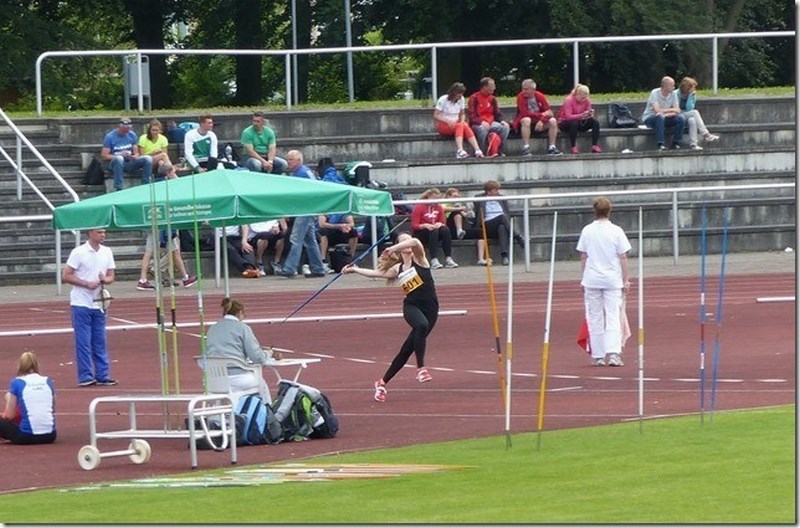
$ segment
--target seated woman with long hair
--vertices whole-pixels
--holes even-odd
[[[238,359],[242,361],[266,365],[270,358],[277,360],[281,359],[279,352],[274,352],[270,349],[263,349],[249,325],[243,322],[245,314],[243,305],[238,301],[225,297],[221,303],[223,317],[209,329],[206,338],[206,352],[208,356]],[[228,374],[231,391],[258,393],[266,404],[271,403],[271,396],[266,382],[252,371],[233,366],[228,366]]]

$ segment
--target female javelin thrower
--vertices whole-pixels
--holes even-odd
[[[385,249],[380,257],[376,270],[361,268],[354,264],[348,265],[341,270],[343,274],[355,273],[368,277],[387,279],[388,284],[399,284],[405,295],[403,310],[404,318],[411,327],[410,333],[382,378],[375,382],[374,399],[379,402],[386,402],[386,384],[401,370],[412,353],[415,353],[418,370],[416,378],[420,383],[429,382],[432,378],[424,364],[427,337],[435,326],[438,316],[439,306],[431,270],[422,243],[407,233],[398,235],[397,243]]]

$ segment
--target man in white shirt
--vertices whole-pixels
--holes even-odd
[[[87,234],[88,239],[84,244],[72,250],[62,273],[62,281],[73,286],[70,295],[71,314],[74,335],[79,386],[84,387],[95,385],[116,385],[117,381],[110,377],[110,367],[106,342],[106,316],[104,307],[102,286],[113,283],[115,278],[115,263],[111,249],[102,244],[106,237],[106,229],[90,229]]]
[[[214,123],[212,115],[202,115],[199,119],[199,128],[190,130],[186,134],[184,140],[184,155],[186,162],[192,169],[194,173],[198,173],[216,169],[218,165],[218,142],[217,137],[213,130]]]

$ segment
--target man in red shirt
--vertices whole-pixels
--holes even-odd
[[[489,77],[485,77],[480,80],[479,90],[470,96],[468,104],[468,115],[469,123],[477,138],[479,145],[487,157],[502,155],[504,145],[510,131],[510,124],[504,120],[495,97],[495,81]],[[497,137],[491,136],[492,143],[500,141],[496,146],[488,144],[487,140],[493,132]]]
[[[532,130],[536,132],[548,132],[548,154],[555,156],[563,155],[555,145],[558,132],[558,124],[546,96],[536,89],[536,83],[531,79],[522,80],[521,90],[517,97],[517,114],[513,122],[514,129],[519,131],[523,142],[523,156],[531,155],[529,144]]]

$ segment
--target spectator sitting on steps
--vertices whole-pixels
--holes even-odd
[[[491,263],[483,236],[482,221],[486,225],[487,239],[497,239],[500,247],[501,256],[503,265],[509,265],[509,240],[510,228],[508,200],[488,200],[486,201],[476,201],[474,206],[476,221],[476,226],[480,232],[477,244],[478,259],[477,264],[484,266]],[[500,184],[494,180],[489,180],[484,185],[484,192],[475,196],[480,197],[503,196],[500,192]],[[524,247],[524,238],[520,235],[515,233],[514,238],[519,245]]]
[[[495,80],[489,77],[485,77],[480,80],[479,90],[470,96],[468,104],[468,121],[485,156],[490,157],[502,156],[506,140],[510,131],[510,124],[504,120],[495,97]],[[490,136],[494,141],[499,141],[498,145],[487,145]],[[491,136],[492,132],[497,136]]]
[[[513,122],[513,128],[519,131],[523,142],[522,156],[530,156],[530,138],[532,132],[542,132],[547,131],[548,137],[548,154],[554,156],[562,155],[555,145],[558,131],[558,124],[546,96],[536,89],[537,85],[532,79],[524,79],[521,85],[521,90],[517,96],[516,103],[517,113]]]
[[[199,128],[190,130],[185,134],[184,145],[184,155],[187,163],[195,174],[216,169],[218,165],[218,142],[216,134],[213,131],[214,122],[212,116],[206,114],[199,117]]]
[[[675,92],[675,82],[670,76],[664,76],[661,81],[661,86],[652,90],[647,101],[641,120],[648,127],[654,129],[658,150],[665,150],[665,127],[674,126],[672,149],[679,149],[686,123],[686,116],[681,114],[678,98]]]
[[[245,156],[242,165],[250,171],[277,174],[283,174],[287,168],[287,162],[283,159],[276,156],[276,135],[273,129],[265,124],[266,120],[263,112],[257,111],[252,114],[251,125],[242,131],[241,140]]]
[[[428,250],[431,256],[430,269],[435,270],[443,267],[448,268],[457,268],[458,264],[452,259],[451,234],[446,224],[443,205],[434,203],[419,203],[414,206],[411,217],[411,227],[414,238],[418,238]],[[437,188],[430,188],[421,194],[420,199],[425,200],[434,200],[441,197],[441,191]],[[445,264],[441,264],[437,257],[440,244],[445,257]]]
[[[121,117],[117,128],[108,132],[104,138],[101,153],[101,160],[106,162],[109,169],[113,174],[115,190],[122,190],[124,186],[123,173],[132,173],[141,170],[141,181],[143,185],[149,183],[152,175],[153,161],[150,156],[140,154],[138,144],[138,135],[131,130],[132,123],[129,117]]]
[[[470,156],[463,148],[464,137],[473,148],[475,157],[479,158],[484,157],[474,133],[465,119],[465,103],[464,99],[465,85],[457,81],[448,89],[447,93],[439,98],[436,104],[433,116],[437,132],[441,135],[447,137],[454,137],[457,150],[456,158],[461,160]]]
[[[599,153],[603,150],[599,147],[600,123],[595,117],[595,113],[589,98],[589,89],[586,85],[578,84],[566,98],[558,113],[558,123],[560,130],[568,133],[571,147],[571,153],[576,154],[580,153],[577,143],[578,132],[592,131],[592,146],[590,150],[594,153]]]

